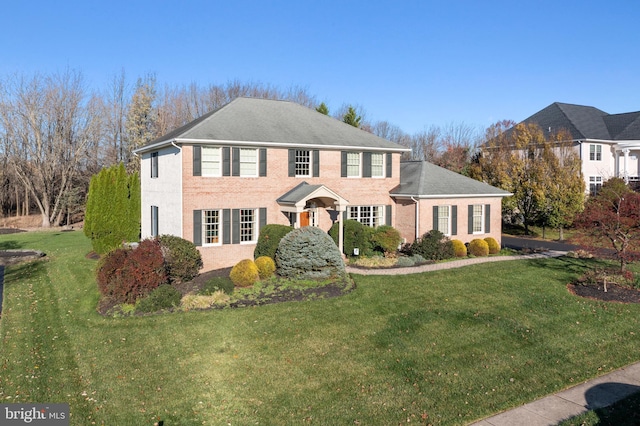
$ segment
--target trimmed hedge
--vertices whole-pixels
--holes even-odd
[[[233,283],[237,286],[242,287],[249,287],[258,282],[260,278],[258,268],[255,263],[252,259],[244,259],[237,263],[232,269],[230,273],[230,278]]]
[[[465,245],[462,241],[455,239],[451,241],[455,257],[466,257],[467,255],[467,249]]]
[[[488,256],[489,252],[489,247],[486,241],[482,239],[473,239],[469,244],[468,249],[469,253],[477,257],[481,257]]]
[[[344,221],[343,248],[345,254],[350,257],[366,256],[370,256],[373,254],[372,241],[373,228],[364,225],[358,221],[349,219]],[[329,231],[329,234],[337,247],[338,244],[339,234],[339,228],[340,222],[335,222]],[[354,255],[354,248],[356,248],[360,251],[358,255]]]
[[[267,256],[275,260],[276,251],[280,241],[284,236],[294,229],[290,226],[275,224],[268,224],[261,228],[260,232],[254,253],[254,260],[262,256]]]
[[[378,251],[386,254],[391,253],[395,253],[402,241],[402,238],[398,230],[388,225],[382,225],[373,229],[371,240],[374,251]]]
[[[155,312],[179,306],[181,301],[182,295],[177,289],[168,284],[163,284],[152,290],[148,296],[140,300],[136,305],[136,311],[146,313]]]
[[[276,268],[274,260],[268,256],[259,256],[255,261],[259,273],[260,279],[266,279],[270,277],[274,274]]]
[[[496,254],[500,252],[500,246],[495,239],[491,237],[488,237],[483,240],[488,243],[489,254]]]

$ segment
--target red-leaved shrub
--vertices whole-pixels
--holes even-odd
[[[119,303],[134,303],[138,299],[147,295],[159,285],[168,282],[164,266],[164,261],[161,248],[158,240],[143,240],[135,249],[117,249],[107,254],[98,269],[97,274],[98,287],[102,295],[113,299]]]

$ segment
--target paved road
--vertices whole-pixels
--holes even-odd
[[[557,251],[570,251],[575,250],[579,247],[571,244],[525,237],[516,237],[503,234],[502,237],[502,246],[518,250],[527,249],[543,249]]]

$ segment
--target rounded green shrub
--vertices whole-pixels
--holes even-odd
[[[170,235],[162,235],[157,238],[160,244],[164,258],[166,271],[170,282],[180,283],[192,280],[199,272],[203,265],[202,259],[200,253],[192,242],[176,236]]]
[[[344,253],[349,257],[358,256],[369,256],[373,254],[371,238],[373,229],[355,220],[346,220],[342,222],[344,227],[343,244]],[[339,234],[339,227],[340,223],[336,221],[330,229],[329,234],[337,247],[338,244]],[[359,255],[354,255],[354,248],[358,248]]]
[[[342,256],[332,238],[319,228],[309,226],[293,230],[282,239],[276,253],[276,264],[278,274],[284,277],[302,279],[321,279],[335,277],[341,277],[345,275],[345,268]]]
[[[165,309],[169,309],[180,305],[182,295],[177,289],[168,284],[163,284],[152,290],[148,296],[140,300],[136,305],[136,310],[139,312],[148,313],[160,311]]]
[[[469,244],[468,250],[470,254],[477,257],[481,257],[488,256],[489,252],[489,247],[486,241],[482,239],[473,239]]]
[[[237,263],[232,269],[230,273],[230,278],[233,283],[237,286],[242,287],[246,287],[251,286],[257,282],[260,278],[258,269],[255,263],[252,259],[244,259]]]
[[[454,255],[453,247],[450,239],[446,237],[443,233],[437,230],[432,230],[422,235],[424,236],[415,240],[411,245],[409,249],[409,255],[420,254],[423,258],[431,260],[442,260],[452,258]]]
[[[274,274],[276,268],[275,265],[275,261],[271,257],[267,256],[259,256],[255,261],[259,273],[260,279],[266,279],[270,277]]]
[[[500,252],[500,246],[495,239],[491,237],[488,237],[483,240],[488,244],[489,255],[490,254],[496,254]]]
[[[162,284],[167,283],[167,279],[162,252],[159,242],[153,238],[142,241],[135,249],[117,249],[109,253],[104,257],[97,270],[97,280],[99,289],[102,295],[120,303],[134,303],[139,299],[146,296],[154,289]]]
[[[214,277],[206,281],[198,293],[200,295],[212,295],[219,291],[222,291],[227,294],[232,294],[234,290],[234,283],[227,277]]]
[[[402,241],[402,238],[398,230],[390,226],[382,225],[373,229],[371,237],[371,241],[374,251],[378,251],[384,253],[395,253],[398,249],[398,247]]]
[[[397,258],[396,266],[401,267],[411,267],[415,265],[415,261],[412,256],[410,257],[405,256],[401,256]]]
[[[280,241],[284,236],[294,229],[290,226],[275,224],[267,224],[261,228],[260,232],[254,253],[254,260],[262,256],[267,256],[275,260],[275,255]]]
[[[456,257],[466,257],[467,255],[467,249],[465,245],[462,241],[455,239],[451,241],[452,243],[455,258]]]

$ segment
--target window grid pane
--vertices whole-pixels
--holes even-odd
[[[360,154],[356,152],[347,152],[347,177],[360,177]]]
[[[483,231],[483,206],[481,205],[474,205],[473,208],[473,232],[476,233],[482,233]]]
[[[438,231],[439,231],[446,235],[449,235],[449,206],[438,206]]]
[[[380,206],[372,206],[372,222],[371,226],[375,227],[380,226],[384,223],[383,220],[383,211],[384,209]]]
[[[240,209],[240,241],[243,242],[253,241],[254,237],[255,219],[255,211],[252,209]]]
[[[202,176],[219,176],[221,173],[221,148],[206,147],[202,147],[201,154],[202,155],[201,164]]]
[[[240,176],[257,176],[257,149],[244,149],[240,148]]]
[[[203,222],[204,244],[216,244],[220,242],[220,217],[219,210],[203,210]]]
[[[309,150],[296,150],[295,155],[295,176],[310,176],[310,171],[311,155]]]
[[[372,217],[371,212],[371,207],[367,206],[361,206],[360,209],[360,214],[359,221],[363,224],[367,226],[372,226],[371,221]]]
[[[371,155],[371,173],[372,177],[384,177],[384,158],[383,154],[379,153],[375,153]]]

